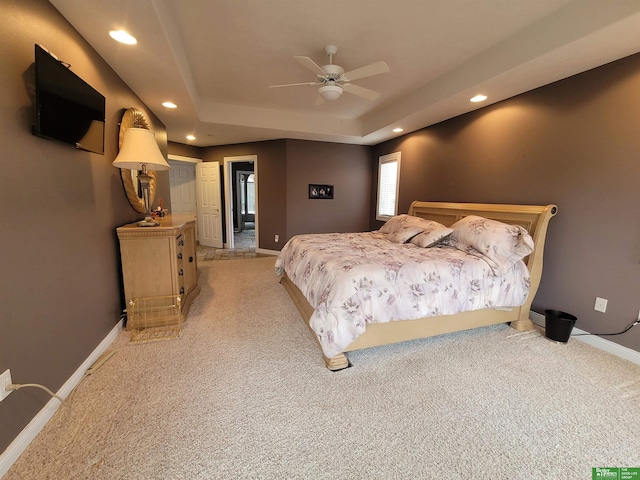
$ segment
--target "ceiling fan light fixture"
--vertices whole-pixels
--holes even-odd
[[[352,81],[384,73],[389,71],[389,67],[383,60],[345,73],[344,69],[340,66],[333,63],[333,57],[337,52],[337,47],[330,45],[325,48],[325,52],[329,57],[329,64],[321,67],[310,58],[305,56],[294,56],[295,60],[303,66],[311,71],[315,74],[316,78],[314,82],[296,83],[277,85],[271,85],[270,88],[279,87],[289,87],[301,85],[315,85],[320,86],[318,90],[318,96],[314,105],[319,105],[326,101],[334,101],[342,96],[343,91],[372,101],[376,100],[380,97],[380,93],[351,83]]]
[[[331,101],[338,99],[341,95],[343,91],[342,87],[335,85],[326,85],[319,88],[319,93],[324,100]]]

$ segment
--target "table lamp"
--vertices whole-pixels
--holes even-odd
[[[160,224],[154,221],[151,216],[151,208],[149,196],[150,182],[152,178],[148,173],[149,170],[168,170],[170,166],[165,159],[160,150],[155,140],[155,135],[152,131],[145,128],[130,128],[125,130],[120,151],[112,165],[121,169],[128,169],[141,171],[137,177],[141,186],[145,210],[145,219],[138,223],[141,226],[156,226]]]

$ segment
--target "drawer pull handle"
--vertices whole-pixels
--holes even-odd
[[[181,260],[182,260],[183,256],[183,255],[182,253],[178,253],[178,259]]]
[[[185,292],[185,291],[184,287],[181,287],[180,292],[180,294],[184,294]]]
[[[189,261],[191,264],[194,260],[194,257],[192,256],[189,257]]]
[[[180,269],[179,272],[179,276],[183,276],[184,274],[183,269]]]

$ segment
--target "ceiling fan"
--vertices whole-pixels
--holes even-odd
[[[318,76],[315,82],[296,83],[270,86],[272,88],[306,85],[311,85],[320,86],[318,90],[319,95],[316,105],[323,103],[325,101],[332,101],[337,99],[342,95],[343,91],[371,100],[378,99],[381,94],[372,90],[348,83],[355,80],[387,72],[390,70],[388,66],[383,60],[348,72],[338,65],[333,64],[333,57],[337,52],[337,47],[329,44],[324,50],[329,57],[329,64],[321,67],[314,62],[311,58],[304,56],[293,56],[299,63],[310,70]]]

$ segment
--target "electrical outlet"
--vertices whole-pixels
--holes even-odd
[[[10,370],[8,368],[0,377],[0,401],[4,400],[12,391],[6,391],[4,388],[12,383]]]
[[[606,312],[607,304],[608,300],[598,297],[596,297],[595,306],[594,305],[594,310],[604,313]]]
[[[277,244],[279,241],[279,235],[275,235],[274,238],[274,240]]]

